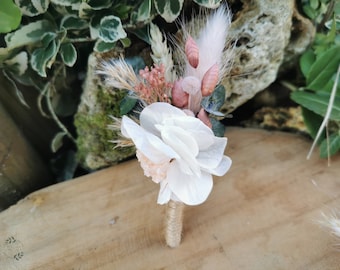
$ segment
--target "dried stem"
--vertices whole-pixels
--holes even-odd
[[[168,204],[167,203],[166,214],[165,235],[167,245],[172,248],[178,247],[180,245],[182,233],[183,220],[184,204],[181,202],[170,200]]]

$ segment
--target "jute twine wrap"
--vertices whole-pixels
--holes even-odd
[[[174,248],[180,245],[182,233],[183,216],[184,208],[184,204],[181,202],[170,200],[167,205],[166,210],[166,215],[165,234],[166,242],[169,247]]]

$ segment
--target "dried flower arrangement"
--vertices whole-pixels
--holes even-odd
[[[223,5],[209,15],[203,14],[193,18],[202,28],[196,38],[192,28],[183,23],[182,29],[185,42],[182,47],[178,41],[174,53],[180,57],[179,64],[176,71],[171,51],[168,47],[164,38],[157,26],[152,24],[150,28],[150,36],[152,53],[153,67],[146,67],[136,74],[131,66],[122,58],[104,62],[98,70],[98,74],[102,75],[107,86],[120,89],[128,89],[130,98],[138,100],[138,104],[142,109],[133,120],[125,114],[119,124],[115,123],[111,128],[120,128],[123,139],[115,141],[118,147],[124,147],[134,144],[137,150],[136,155],[146,176],[150,177],[156,183],[160,185],[160,189],[157,203],[162,204],[167,204],[166,225],[166,239],[168,246],[175,247],[179,245],[181,240],[183,212],[184,205],[197,205],[202,203],[208,198],[213,186],[213,180],[212,175],[221,176],[228,171],[232,163],[230,157],[223,155],[227,144],[227,138],[215,136],[209,114],[224,116],[217,111],[221,100],[212,97],[218,84],[227,71],[232,49],[225,50],[228,31],[231,20],[231,15],[227,7]]]

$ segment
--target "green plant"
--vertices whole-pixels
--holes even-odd
[[[3,32],[8,32],[16,28],[20,17],[19,7],[23,15],[23,22],[19,29],[4,36],[6,47],[0,48],[0,66],[4,75],[12,84],[21,103],[27,106],[24,96],[17,83],[35,87],[40,93],[38,100],[39,107],[43,115],[52,117],[61,128],[61,132],[57,134],[52,145],[55,152],[64,136],[74,140],[73,136],[58,118],[71,115],[75,112],[76,106],[75,102],[68,102],[69,106],[65,106],[65,99],[72,97],[70,90],[72,75],[76,73],[75,66],[77,59],[82,58],[87,59],[89,52],[105,52],[117,47],[129,47],[131,43],[131,33],[148,42],[148,25],[155,16],[160,15],[168,22],[174,21],[178,16],[183,6],[184,0],[171,1],[149,0],[132,1],[128,0],[119,1],[115,0],[39,0],[35,1],[15,0],[16,6],[9,0],[5,0],[3,12],[9,10],[8,15],[13,15],[9,26],[3,25],[5,17],[1,17],[0,24],[3,28]],[[196,0],[198,4],[210,7],[218,5],[220,1]],[[47,104],[48,113],[44,112],[42,104]]]
[[[19,25],[21,20],[21,14],[20,10],[13,2],[13,0],[3,0],[1,4],[0,15],[0,33],[7,33],[11,31],[16,29]]]
[[[317,32],[314,43],[312,47],[304,53],[300,59],[300,66],[302,73],[305,78],[306,85],[300,88],[299,91],[294,91],[291,96],[292,99],[303,107],[303,112],[304,120],[311,134],[320,144],[320,156],[325,157],[332,155],[340,150],[340,92],[337,78],[338,76],[337,71],[339,67],[340,59],[340,39],[339,35],[340,27],[339,22],[340,4],[333,1],[309,1],[310,7],[304,6],[304,10],[310,15],[318,21],[325,23],[325,31]],[[326,2],[328,5],[326,9],[329,14],[329,7],[331,7],[332,20],[328,21],[324,21],[320,16],[324,13]],[[323,122],[325,117],[327,117],[326,121],[327,133],[318,133],[319,128]],[[320,5],[320,9],[315,8],[313,14],[310,11],[312,7],[317,7],[316,2]]]

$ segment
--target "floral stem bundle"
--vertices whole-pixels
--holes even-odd
[[[226,72],[226,64],[231,60],[225,58],[231,54],[224,51],[228,28],[230,24],[230,13],[226,6],[222,6],[208,17],[198,18],[197,21],[205,21],[205,25],[198,35],[191,33],[191,28],[183,29],[185,40],[184,49],[177,45],[177,54],[184,58],[177,61],[183,64],[178,71],[174,70],[171,51],[163,40],[157,26],[153,25],[150,34],[153,53],[152,57],[156,62],[153,67],[140,70],[139,74],[135,74],[132,67],[122,59],[115,60],[103,63],[97,74],[103,75],[107,86],[127,89],[133,93],[131,97],[139,100],[139,108],[143,107],[136,118],[136,107],[133,111],[134,119],[124,115],[121,121],[120,130],[123,137],[122,142],[116,141],[117,146],[126,146],[126,139],[131,139],[136,148],[136,155],[145,175],[161,186],[157,202],[161,204],[167,204],[165,236],[167,245],[171,247],[176,247],[181,243],[183,212],[185,205],[198,205],[206,201],[213,187],[213,175],[222,176],[228,171],[231,165],[231,159],[223,154],[227,143],[227,137],[217,137],[213,132],[210,114],[222,115],[212,109],[217,107],[215,103],[225,102],[212,97],[209,102],[204,102],[205,97],[209,99],[214,92],[217,85]],[[209,104],[205,108],[202,104]]]
[[[182,236],[183,218],[185,205],[181,202],[170,200],[167,205],[166,210],[165,237],[166,243],[169,247],[174,248],[180,245]]]

